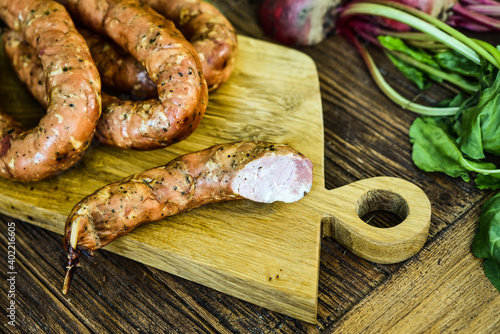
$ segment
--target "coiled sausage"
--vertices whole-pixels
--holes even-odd
[[[123,51],[116,44],[101,36],[81,28],[77,30],[82,34],[89,47],[90,52],[100,75],[102,87],[118,92],[130,94],[133,99],[140,100],[157,97],[156,85],[152,81],[147,73],[137,60]],[[48,105],[48,99],[42,65],[35,50],[24,39],[20,32],[6,28],[2,33],[2,42],[4,50],[20,80],[45,109]]]
[[[237,38],[234,28],[224,15],[214,6],[204,1],[196,0],[139,0],[150,6],[159,13],[175,23],[181,31],[192,44],[200,57],[203,67],[203,71],[209,87],[210,92],[218,89],[230,76],[234,67],[235,57],[238,45]]]
[[[64,7],[54,1],[42,0],[28,0],[22,1],[0,0],[0,19],[11,28],[22,33],[27,43],[36,50],[36,56],[40,57],[47,89],[47,112],[34,129],[27,131],[9,115],[0,112],[0,176],[21,181],[36,181],[53,176],[69,168],[79,161],[91,141],[101,112],[101,87],[99,75],[85,42],[74,26],[73,22]]]
[[[100,74],[103,88],[118,92],[131,94],[133,98],[142,100],[147,99],[157,98],[158,94],[156,88],[156,84],[152,81],[144,67],[133,57],[126,52],[113,42],[101,35],[92,32],[86,29],[79,29],[79,31],[85,39],[89,47],[93,59]]]
[[[134,0],[61,0],[71,14],[78,17],[83,24],[98,33],[108,36],[136,59],[144,66],[157,87],[158,99],[154,99],[137,102],[120,100],[112,98],[103,99],[103,113],[97,129],[96,137],[103,143],[119,147],[144,150],[164,147],[184,139],[196,129],[204,114],[208,101],[208,93],[206,81],[203,76],[200,62],[195,50],[176,28],[172,22],[164,18],[149,7]]]

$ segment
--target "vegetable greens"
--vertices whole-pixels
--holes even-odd
[[[461,152],[457,142],[457,138],[453,131],[451,121],[446,118],[421,117],[416,119],[410,128],[410,138],[413,145],[412,157],[416,166],[427,172],[442,172],[452,177],[460,177],[467,182],[471,180],[470,172],[495,172],[495,166],[490,163],[476,161],[469,158]],[[500,186],[500,179],[498,179],[499,184]]]
[[[500,291],[500,193],[498,193],[490,198],[483,206],[480,218],[479,228],[472,245],[472,250],[475,256],[485,259],[484,264],[484,270],[486,275],[497,289]]]
[[[453,177],[459,177],[468,182],[474,182],[478,189],[500,190],[500,170],[492,163],[487,161],[487,156],[500,156],[500,50],[485,42],[469,38],[443,22],[411,7],[388,1],[368,0],[347,5],[339,16],[338,31],[355,45],[380,89],[394,102],[405,108],[420,114],[409,128],[410,141],[413,145],[412,158],[417,167],[426,172],[441,172]],[[357,36],[361,36],[380,47],[399,70],[421,90],[426,90],[434,82],[446,82],[454,86],[460,93],[454,98],[440,103],[436,106],[422,106],[401,96],[385,80],[363,44],[359,42]],[[475,255],[484,259],[484,272],[500,292],[500,192],[488,200],[483,207],[478,229],[472,248]],[[375,26],[379,21],[369,19],[374,16],[401,22],[419,31],[396,31]]]
[[[497,155],[500,155],[500,137],[498,134],[500,130],[500,117],[496,115],[500,105],[500,76],[497,69],[495,74],[491,73],[484,76],[479,93],[469,99],[463,106],[459,115],[461,118],[458,131],[460,136],[458,140],[462,151],[471,157],[477,159],[485,159],[485,152]]]
[[[399,59],[397,55],[404,54],[418,62],[435,68],[439,68],[438,63],[433,59],[431,55],[419,49],[410,48],[399,38],[388,36],[384,36],[380,35],[378,39],[385,48],[390,51],[398,51],[396,55],[393,53],[388,55],[391,60],[406,77],[417,85],[422,90],[429,88],[431,84],[429,77],[436,81],[441,82],[442,79],[431,74],[427,74],[423,71]]]

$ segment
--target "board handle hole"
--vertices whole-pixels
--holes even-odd
[[[358,215],[363,221],[372,226],[383,228],[387,228],[397,226],[409,216],[409,206],[406,200],[401,195],[387,190],[379,189],[370,190],[358,199],[356,203],[356,210]]]

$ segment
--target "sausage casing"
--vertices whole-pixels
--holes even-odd
[[[208,101],[207,85],[202,73],[202,68],[197,54],[192,46],[175,27],[173,23],[157,13],[148,6],[141,4],[135,0],[61,0],[71,14],[78,17],[83,24],[98,33],[108,36],[143,65],[157,86],[158,98],[142,101],[122,101],[111,98],[103,102],[103,113],[97,129],[96,137],[103,143],[119,147],[144,150],[161,148],[170,145],[186,138],[196,129],[204,114]]]
[[[214,6],[207,2],[199,0],[139,0],[147,4],[159,13],[175,23],[181,31],[192,44],[199,56],[203,65],[203,71],[208,84],[209,90],[213,91],[217,89],[228,80],[233,70],[238,46],[237,37],[234,28],[224,15]]]
[[[0,113],[0,176],[23,181],[36,181],[53,176],[70,167],[80,160],[91,141],[101,112],[101,87],[99,75],[86,44],[81,35],[77,32],[71,19],[64,7],[53,1],[41,0],[11,1],[0,0],[0,19],[11,28],[22,33],[25,41],[35,49],[43,69],[48,99],[47,113],[33,130],[26,131],[7,114]]]
[[[68,273],[65,282],[65,292],[68,288],[72,270],[81,254],[89,254],[131,231],[136,227],[145,223],[155,221],[210,203],[247,198],[256,202],[270,203],[275,201],[292,202],[299,200],[311,189],[313,177],[312,172],[313,166],[310,160],[292,148],[286,145],[261,142],[236,142],[211,147],[194,153],[187,154],[171,161],[163,166],[151,169],[129,177],[121,181],[104,186],[78,203],[71,212],[66,222],[64,245],[68,253]]]

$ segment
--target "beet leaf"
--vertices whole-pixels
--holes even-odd
[[[470,38],[443,22],[423,12],[392,1],[356,1],[345,6],[339,16],[338,31],[357,48],[378,87],[394,102],[404,108],[420,114],[409,128],[410,141],[413,145],[412,158],[417,167],[426,172],[441,172],[453,177],[459,177],[468,182],[474,182],[479,189],[500,189],[500,169],[486,160],[487,155],[500,156],[500,51],[486,42]],[[421,90],[427,89],[433,81],[451,83],[459,92],[454,99],[442,101],[435,106],[424,106],[405,98],[387,83],[360,38],[381,48],[401,72]],[[484,258],[484,272],[500,292],[500,192],[483,206],[478,232],[474,241],[473,250],[476,256]],[[392,31],[386,27],[380,27],[376,23],[390,19],[413,28],[406,31]],[[467,10],[457,7],[461,13],[473,19]],[[491,0],[481,0],[490,6],[497,7]],[[488,19],[487,24],[493,24],[494,19]]]
[[[472,246],[472,250],[475,256],[479,258],[484,258],[484,271],[486,275],[496,288],[500,291],[500,193],[498,193],[486,201],[482,208],[478,232],[476,234]]]

